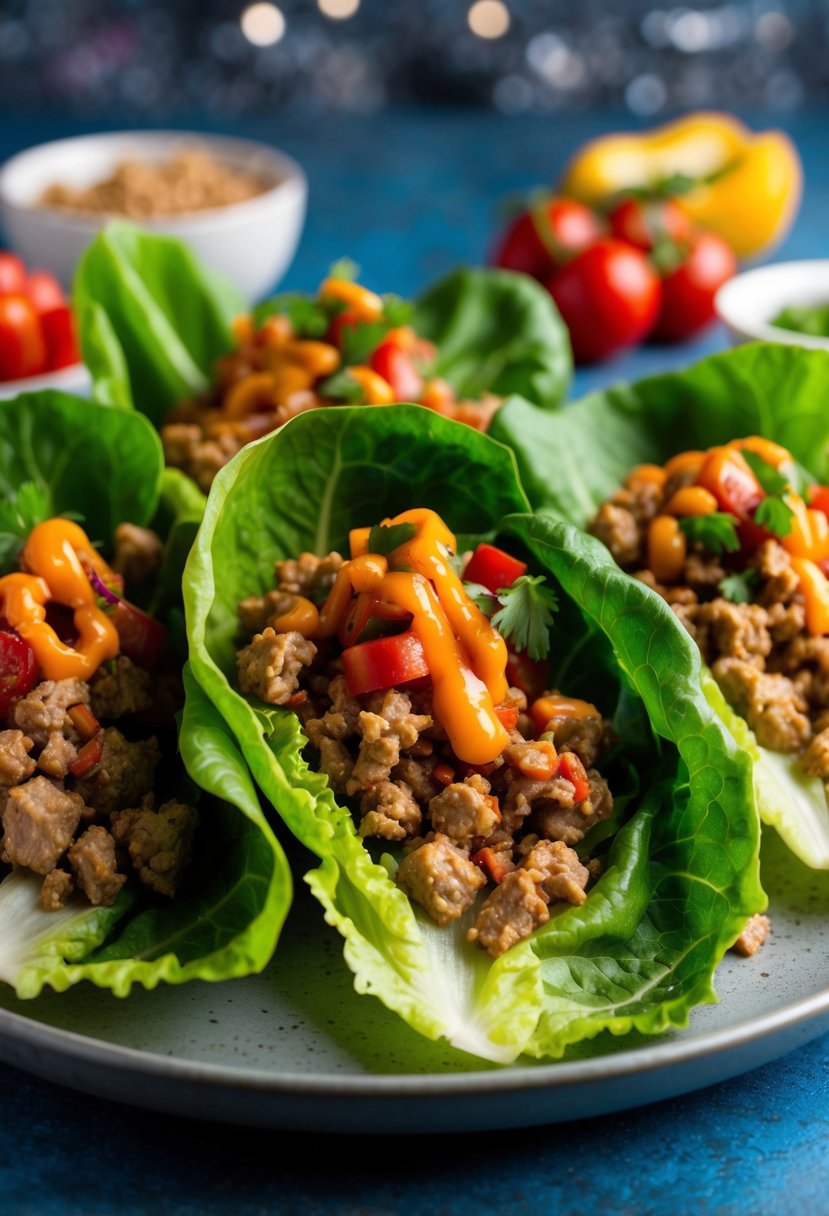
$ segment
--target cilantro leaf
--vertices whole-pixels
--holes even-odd
[[[394,328],[412,324],[414,317],[415,308],[412,302],[393,294],[387,294],[383,296],[384,308],[383,316],[388,325]]]
[[[0,570],[8,570],[14,566],[31,529],[38,523],[48,517],[51,507],[49,495],[46,488],[31,481],[24,481],[13,496],[0,501]]]
[[[729,513],[714,512],[706,515],[681,517],[678,521],[681,530],[689,540],[698,543],[706,550],[715,554],[739,551],[740,544],[737,534],[735,517]]]
[[[342,257],[330,265],[327,277],[350,281],[356,281],[360,272],[359,266],[350,257]]]
[[[415,537],[417,533],[417,526],[412,523],[401,523],[390,525],[374,525],[369,532],[368,552],[388,557],[399,547]]]
[[[480,611],[489,619],[500,602],[500,600],[489,589],[480,583],[468,582],[463,584],[465,592]]]
[[[720,581],[718,588],[722,596],[731,602],[739,604],[752,602],[760,581],[759,572],[756,567],[750,567],[743,571],[731,574]]]
[[[550,647],[549,631],[558,603],[555,593],[545,582],[544,576],[521,575],[510,587],[498,589],[498,600],[501,606],[492,618],[492,623],[501,633],[505,640],[510,640],[518,652],[525,652],[534,660],[546,658]]]
[[[774,466],[765,460],[756,453],[747,449],[741,449],[741,454],[752,471],[766,494],[771,495],[776,495],[786,491],[790,485],[790,480]]]
[[[764,526],[778,537],[786,536],[791,532],[794,512],[781,496],[771,495],[761,501],[754,514],[754,521],[758,524]]]
[[[383,320],[373,322],[366,322],[344,325],[342,332],[342,345],[343,363],[348,364],[364,364],[384,338],[391,326]]]
[[[328,331],[331,318],[331,309],[312,297],[298,293],[284,293],[264,302],[255,310],[254,321],[258,328],[270,315],[283,315],[287,317],[295,334],[302,338],[323,338]]]
[[[366,399],[365,391],[362,385],[350,375],[347,369],[342,369],[322,381],[318,386],[318,391],[322,397],[340,402],[354,404],[364,404]]]

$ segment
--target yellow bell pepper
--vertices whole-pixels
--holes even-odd
[[[606,135],[587,142],[568,163],[559,187],[562,193],[595,206],[624,190],[658,185],[678,174],[697,182],[676,200],[696,222],[720,234],[739,258],[752,258],[764,253],[783,238],[796,215],[802,192],[802,164],[793,142],[781,131],[754,132],[730,115],[714,112],[697,112],[649,131]]]

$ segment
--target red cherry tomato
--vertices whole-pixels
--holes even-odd
[[[57,308],[66,306],[67,301],[63,290],[55,277],[47,272],[43,271],[33,271],[26,279],[22,289],[32,302],[39,315]]]
[[[371,356],[369,362],[370,367],[387,381],[391,385],[397,402],[418,402],[423,389],[423,379],[417,369],[410,352],[390,334],[380,343]]]
[[[581,364],[605,359],[644,339],[652,328],[659,311],[661,292],[660,280],[643,253],[627,244],[612,238],[603,238],[583,252],[548,279],[546,284],[568,328],[575,360]]]
[[[345,649],[342,654],[343,672],[349,694],[354,697],[378,690],[394,687],[430,675],[421,643],[412,629],[403,633],[367,642]]]
[[[662,283],[662,302],[658,318],[652,334],[653,339],[667,342],[680,341],[693,335],[715,319],[714,298],[719,287],[734,275],[737,269],[737,262],[733,251],[719,235],[709,231],[701,231],[692,236],[688,256],[679,266],[664,277]]]
[[[18,256],[7,251],[0,251],[0,295],[21,293],[25,290],[26,274],[24,263]]]
[[[649,253],[660,240],[668,240],[675,243],[687,241],[693,232],[690,219],[677,203],[670,199],[652,200],[642,200],[634,198],[625,198],[609,214],[611,235]]]
[[[41,313],[40,322],[46,349],[46,362],[48,370],[54,370],[78,363],[81,358],[76,338],[74,318],[68,306],[62,305]]]
[[[26,296],[19,294],[0,296],[0,380],[12,380],[38,374],[46,368],[46,347],[39,319],[32,303]]]
[[[0,634],[0,717],[6,717],[12,700],[29,692],[37,683],[39,672],[33,649],[29,643],[13,631],[2,630]]]
[[[577,254],[599,239],[602,234],[601,224],[595,212],[575,200],[561,197],[552,197],[536,207],[521,213],[510,225],[498,243],[490,260],[496,266],[528,274],[539,280],[545,279],[558,264]]]
[[[477,583],[485,587],[494,594],[502,588],[511,586],[516,580],[527,572],[527,565],[499,548],[482,542],[476,548],[464,569],[463,579],[468,582]]]
[[[829,517],[829,486],[814,485],[809,487],[808,498],[808,503],[810,507],[821,511]]]

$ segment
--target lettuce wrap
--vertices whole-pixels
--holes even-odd
[[[291,878],[286,859],[262,813],[252,781],[234,739],[219,714],[185,672],[190,691],[180,722],[179,748],[199,791],[181,768],[168,795],[191,801],[201,791],[194,855],[175,899],[150,897],[136,880],[123,887],[112,906],[90,906],[73,897],[59,911],[42,910],[39,900],[40,877],[20,867],[0,881],[0,978],[22,998],[35,997],[47,986],[61,992],[83,979],[122,996],[136,983],[147,988],[194,979],[219,980],[261,970],[271,956],[291,900]],[[203,502],[190,483],[164,469],[159,437],[144,417],[51,391],[0,402],[0,575],[16,569],[19,551],[32,526],[64,513],[84,525],[91,540],[108,553],[117,524],[151,525],[167,538],[165,559],[147,604],[156,618],[166,621],[172,642],[184,640],[181,618],[181,572]]]
[[[703,449],[748,435],[762,436],[784,446],[800,465],[803,483],[829,481],[829,354],[784,345],[755,343],[705,359],[685,371],[654,376],[632,385],[621,384],[581,399],[556,416],[547,416],[521,400],[510,400],[493,423],[493,435],[514,449],[522,481],[534,506],[548,510],[582,528],[601,504],[616,491],[634,466],[646,463],[662,464],[681,449]],[[814,868],[829,868],[829,814],[823,784],[816,776],[808,776],[795,757],[760,746],[753,732],[726,702],[715,683],[704,671],[701,686],[740,745],[753,760],[757,804],[764,822],[774,827],[800,859]]]
[[[235,288],[201,265],[182,241],[145,232],[124,220],[106,224],[87,249],[76,272],[73,295],[84,358],[92,374],[94,396],[105,403],[144,412],[158,428],[175,405],[206,390],[214,376],[216,361],[233,348],[232,320],[249,310]],[[517,392],[544,408],[557,408],[566,394],[573,369],[568,334],[547,292],[525,276],[498,270],[457,269],[430,287],[402,311],[419,336],[437,345],[438,356],[430,374],[447,380],[459,397],[476,400],[489,393],[503,398]],[[307,314],[312,297],[292,292],[261,303],[253,313],[256,323],[275,313]]]
[[[357,992],[372,994],[422,1034],[500,1064],[522,1055],[559,1058],[567,1046],[605,1031],[657,1033],[686,1025],[692,1006],[716,1000],[711,979],[720,958],[765,900],[758,878],[759,823],[752,798],[751,764],[711,708],[701,688],[699,655],[664,604],[619,571],[601,544],[551,515],[530,515],[511,451],[485,436],[412,405],[388,410],[341,409],[301,416],[240,452],[215,480],[185,574],[185,603],[192,675],[232,733],[264,798],[320,863],[305,876],[329,923],[339,931]],[[426,506],[441,514],[457,535],[460,549],[487,538],[522,554],[555,588],[560,603],[552,628],[552,685],[596,702],[622,741],[610,761],[617,810],[584,841],[603,861],[603,872],[581,907],[569,907],[494,961],[467,941],[460,925],[439,927],[419,912],[393,880],[400,851],[369,848],[357,832],[351,810],[337,803],[325,778],[308,764],[306,738],[295,713],[239,694],[236,681],[237,603],[271,587],[274,559],[345,548],[350,529],[374,523],[403,509]]]

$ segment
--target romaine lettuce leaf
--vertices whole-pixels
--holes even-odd
[[[184,587],[191,661],[195,677],[233,731],[258,786],[294,835],[320,859],[306,880],[344,940],[344,953],[359,992],[373,994],[420,1032],[492,1061],[506,1062],[523,1053],[558,1057],[568,1044],[608,1029],[654,1031],[685,1024],[692,1005],[713,999],[710,976],[751,913],[765,905],[757,870],[758,824],[751,793],[750,763],[715,716],[700,689],[698,654],[665,605],[621,573],[600,543],[551,517],[528,516],[510,451],[484,436],[412,405],[392,410],[343,409],[298,417],[276,434],[247,447],[217,476],[187,568]],[[392,880],[393,857],[373,857],[357,833],[350,811],[337,805],[324,777],[310,769],[302,752],[306,742],[295,714],[243,698],[235,689],[236,603],[272,586],[273,561],[307,549],[320,553],[346,546],[349,529],[416,505],[433,507],[449,521],[462,544],[502,533],[556,582],[562,604],[555,623],[556,685],[593,700],[615,720],[628,746],[616,790],[631,813],[605,856],[605,872],[582,908],[568,908],[531,937],[494,961],[464,940],[465,921],[440,929],[414,908]]]
[[[173,902],[141,907],[132,890],[124,889],[112,908],[94,908],[73,902],[60,912],[43,912],[38,901],[41,879],[19,870],[0,881],[0,980],[12,985],[20,998],[34,998],[47,986],[61,993],[83,979],[125,997],[135,983],[151,990],[160,983],[182,983],[192,979],[221,980],[260,971],[271,957],[291,901],[292,887],[287,859],[262,814],[251,778],[228,727],[191,679],[179,739],[184,761],[202,789],[213,795],[200,803],[199,847],[180,891]]]
[[[85,978],[124,996],[133,984],[179,983],[192,978],[221,979],[260,970],[271,957],[291,900],[291,877],[286,859],[263,815],[249,772],[226,725],[193,682],[183,715],[179,738],[181,754],[202,792],[196,853],[174,902],[140,900],[135,890],[125,888],[112,908],[92,908],[73,902],[60,912],[44,912],[39,906],[40,878],[14,871],[0,883],[0,979],[15,986],[19,997],[36,996],[47,984],[59,992]],[[156,590],[156,607],[168,616],[181,612],[181,573],[203,506],[203,496],[185,477],[164,468],[159,436],[144,416],[49,391],[0,402],[0,556],[0,574],[16,566],[15,555],[32,524],[54,513],[79,513],[89,536],[109,547],[114,528],[119,522],[154,523],[167,537],[165,560]],[[185,797],[198,791],[189,782]]]
[[[127,221],[111,221],[102,228],[81,257],[73,285],[73,302],[78,317],[82,352],[93,378],[93,395],[106,403],[123,407],[132,404],[158,426],[175,403],[208,387],[215,360],[233,346],[230,324],[235,316],[246,311],[245,301],[233,286],[200,263],[184,241],[143,231]]]
[[[438,346],[438,356],[434,374],[444,377],[461,397],[478,400],[485,392],[505,397],[518,393],[543,408],[558,407],[568,390],[572,372],[572,358],[569,334],[548,292],[529,277],[498,269],[460,269],[449,274],[424,291],[415,302],[413,324],[417,332]]]
[[[507,403],[494,420],[491,433],[514,450],[523,482],[535,507],[548,509],[579,526],[585,525],[601,502],[613,494],[633,466],[645,462],[663,463],[679,450],[708,447],[743,435],[760,434],[784,445],[818,482],[829,481],[829,353],[779,344],[754,343],[706,359],[685,371],[665,374],[591,394],[556,415],[545,414],[527,402],[515,399]],[[763,821],[775,828],[802,861],[815,868],[829,868],[829,810],[821,782],[806,777],[796,759],[761,748],[750,730],[719,697],[716,702],[718,712],[739,743],[754,757],[757,801]]]

